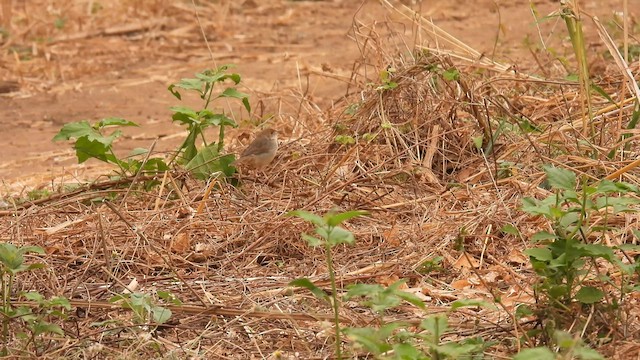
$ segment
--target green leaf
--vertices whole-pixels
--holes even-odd
[[[520,234],[519,231],[516,226],[515,226],[511,224],[505,224],[501,229],[501,230],[504,234],[508,234],[512,235],[517,236]]]
[[[576,300],[584,304],[592,304],[596,303],[600,301],[604,298],[604,294],[601,290],[590,286],[586,286],[579,289],[575,296]]]
[[[482,344],[461,344],[457,342],[449,342],[441,345],[433,346],[434,351],[445,358],[457,359],[462,358],[463,355],[467,355],[476,352],[481,352],[482,348]]]
[[[305,288],[309,290],[315,297],[321,300],[330,301],[329,297],[323,290],[318,287],[310,280],[306,278],[300,278],[292,281],[287,285]]]
[[[417,307],[421,309],[426,309],[426,306],[424,302],[419,297],[412,293],[407,292],[402,290],[398,290],[394,292],[397,296],[403,300],[408,302]],[[406,282],[403,280],[399,280],[403,283]]]
[[[309,246],[314,247],[320,246],[324,244],[324,241],[315,237],[311,236],[307,234],[303,234],[302,233],[301,238],[307,242]]]
[[[451,68],[443,72],[443,78],[448,81],[458,81],[460,78],[460,74],[458,70],[454,68]]]
[[[354,297],[359,296],[363,296],[374,295],[379,293],[385,290],[381,285],[375,284],[354,284],[347,287],[348,290],[344,300],[348,300]]]
[[[74,122],[65,124],[58,133],[54,136],[53,141],[69,140],[70,139],[75,138],[77,139],[84,136],[92,137],[93,138],[100,137],[101,135],[98,131],[91,126],[88,121],[84,120],[79,122]]]
[[[250,107],[248,102],[246,103],[245,104],[244,100],[249,98],[249,95],[245,93],[240,92],[234,88],[226,88],[218,97],[234,98],[242,100],[246,110],[250,113],[251,111],[251,107]]]
[[[180,82],[172,84],[167,88],[177,99],[181,100],[181,95],[176,88],[181,88],[185,90],[189,90],[194,91],[201,95],[203,92],[202,88],[203,88],[204,83],[201,79],[193,78],[183,78]]]
[[[110,153],[112,140],[120,136],[120,131],[115,131],[112,138],[107,138],[91,140],[87,137],[82,137],[76,140],[74,147],[76,151],[76,155],[78,159],[78,163],[82,163],[91,158],[94,158],[106,162],[117,163],[117,159]]]
[[[194,110],[188,107],[182,106],[174,106],[169,109],[175,113],[172,116],[172,120],[175,121],[181,122],[182,124],[193,125],[198,123],[199,117],[198,113]]]
[[[537,233],[536,233],[531,237],[531,241],[535,243],[540,242],[544,242],[557,239],[557,235],[545,231],[541,231]]]
[[[216,174],[220,174],[226,176],[230,176],[236,171],[231,165],[235,158],[232,154],[220,156],[218,152],[218,144],[211,144],[198,152],[184,167],[193,174],[197,179],[205,180]]]
[[[44,302],[44,296],[39,293],[40,292],[31,291],[30,292],[26,292],[21,295],[25,298],[25,299],[39,303],[41,303],[43,300]]]
[[[335,214],[328,213],[326,217],[326,221],[329,226],[336,226],[347,220],[357,217],[370,214],[366,211],[357,210],[353,211],[349,211]]]
[[[388,338],[392,335],[394,331],[402,325],[397,323],[391,323],[380,327],[378,330],[370,327],[360,328],[348,328],[344,330],[345,334],[351,341],[356,343],[361,346],[367,351],[379,356],[380,355],[389,351],[392,350],[392,346],[388,342]]]
[[[355,139],[351,136],[345,135],[336,135],[334,139],[335,142],[340,145],[352,145],[356,143]]]
[[[519,304],[516,309],[515,315],[516,314],[516,319],[523,319],[523,318],[531,316],[535,314],[533,310],[529,305],[523,304]]]
[[[223,114],[219,113],[214,113],[208,110],[202,110],[198,115],[201,120],[202,118],[201,126],[204,128],[211,125],[216,126],[224,126],[228,125],[234,127],[238,126],[236,122],[232,119]]]
[[[574,190],[576,186],[576,178],[574,173],[568,170],[548,165],[544,165],[543,168],[547,175],[547,179],[551,187],[556,189],[569,190]]]
[[[522,252],[526,255],[530,256],[530,257],[540,261],[549,261],[553,259],[553,255],[550,249],[546,248],[534,248],[526,249]]]
[[[408,360],[413,359],[419,359],[421,360],[426,359],[424,354],[415,347],[414,345],[406,343],[402,343],[398,344],[393,344],[393,351],[396,359]]]
[[[109,126],[139,126],[139,125],[131,121],[121,118],[112,117],[110,118],[106,118],[99,121],[94,127],[95,128],[101,128]]]
[[[513,357],[513,360],[555,360],[556,358],[555,354],[552,351],[545,347],[537,347],[539,348],[525,349]]]
[[[33,326],[32,330],[35,336],[42,334],[48,333],[60,335],[64,335],[64,331],[61,328],[61,327],[55,324],[44,322],[40,322],[42,323],[38,323]]]
[[[287,216],[293,216],[298,217],[308,222],[310,222],[317,226],[323,226],[327,224],[324,218],[313,213],[307,211],[301,210],[294,210],[296,211],[291,211],[287,213]]]
[[[448,326],[448,320],[446,316],[440,315],[434,315],[422,320],[420,326],[423,329],[431,333],[431,335],[429,339],[432,344],[439,344],[442,334],[447,330]]]
[[[451,310],[454,310],[465,307],[481,307],[489,309],[492,309],[496,307],[492,305],[492,304],[484,300],[476,299],[462,299],[454,301],[451,305]]]
[[[158,324],[162,324],[169,320],[172,314],[171,310],[170,309],[158,306],[154,306],[151,310],[154,322]]]
[[[171,303],[175,305],[182,305],[182,301],[176,297],[173,293],[168,291],[158,290],[157,292],[158,298],[159,298],[167,302]]]
[[[585,346],[581,346],[574,349],[574,354],[577,359],[584,360],[605,360],[605,357],[600,354],[595,350],[587,347]]]
[[[345,243],[348,244],[353,244],[355,241],[354,235],[349,231],[341,227],[335,227],[329,232],[324,228],[317,229],[317,233],[325,238],[329,242],[331,246],[333,246]]]

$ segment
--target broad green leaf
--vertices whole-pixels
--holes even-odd
[[[568,170],[562,168],[558,168],[554,166],[544,165],[543,168],[547,175],[547,179],[551,187],[556,189],[569,190],[574,190],[576,186],[576,180],[575,173]]]
[[[244,100],[249,98],[249,95],[245,93],[239,92],[237,89],[233,88],[226,88],[223,93],[218,96],[221,97],[234,98],[238,99],[243,100],[243,104],[245,105],[246,110],[250,113],[251,112],[251,108],[248,103],[249,102],[245,103],[244,102]]]
[[[300,278],[292,281],[287,285],[305,288],[311,292],[316,298],[327,301],[331,301],[329,297],[323,290],[318,287],[310,280],[306,278]]]
[[[481,352],[483,347],[481,344],[462,344],[455,342],[449,342],[444,344],[435,346],[433,348],[439,355],[444,355],[444,358],[458,359],[462,358],[463,355],[467,355],[476,352]]]
[[[426,309],[426,306],[424,302],[419,297],[412,293],[407,292],[402,290],[398,290],[394,292],[398,297],[404,300],[421,309]],[[401,282],[404,283],[404,281]]]
[[[192,125],[197,124],[199,119],[198,113],[194,110],[188,107],[182,106],[174,106],[169,109],[175,113],[172,116],[172,120],[180,122],[183,124]]]
[[[157,292],[158,298],[159,298],[167,302],[171,303],[175,305],[182,305],[182,301],[176,297],[173,293],[168,291],[158,290]]]
[[[111,126],[140,126],[134,122],[121,118],[112,117],[110,118],[106,118],[99,121],[94,127],[99,129],[104,127]]]
[[[23,297],[28,300],[33,301],[40,303],[44,300],[44,296],[39,293],[40,292],[31,291],[30,292],[26,292],[22,294]]]
[[[434,315],[426,318],[421,321],[420,327],[427,331],[431,333],[430,339],[431,343],[435,344],[439,344],[442,334],[448,329],[448,320],[446,316],[440,315]]]
[[[557,235],[545,231],[541,231],[536,233],[531,237],[531,241],[535,243],[540,242],[544,242],[549,240],[553,240],[557,239]]]
[[[11,271],[15,271],[19,269],[23,264],[24,260],[22,252],[18,251],[18,248],[12,244],[8,243],[0,243],[0,261],[7,269]]]
[[[354,211],[350,211],[334,214],[329,213],[325,216],[328,225],[332,226],[338,226],[343,222],[350,219],[361,216],[370,214],[366,211],[356,210]]]
[[[225,115],[220,113],[214,113],[208,110],[203,110],[199,115],[202,120],[203,118],[202,126],[204,127],[213,125],[214,126],[224,126],[228,125],[234,127],[238,126],[236,122],[232,119]]]
[[[456,81],[460,79],[460,73],[457,69],[453,68],[451,68],[443,72],[443,78],[448,81]]]
[[[63,297],[56,296],[48,300],[48,304],[51,306],[58,306],[62,307],[67,310],[71,310],[71,306],[70,302],[67,298]]]
[[[65,124],[58,133],[54,136],[53,141],[68,140],[73,138],[77,139],[84,136],[89,136],[98,137],[102,135],[90,125],[88,121],[84,120],[79,122],[74,122]]]
[[[584,304],[592,304],[596,303],[600,301],[604,298],[604,294],[601,290],[590,286],[586,286],[579,289],[575,296],[576,300]]]
[[[48,333],[60,335],[64,335],[64,331],[61,328],[61,327],[55,324],[44,322],[39,322],[33,326],[32,330],[35,336],[42,334]]]
[[[537,347],[539,348],[525,349],[519,353],[514,356],[512,360],[556,360],[556,356],[552,351],[545,347]]]
[[[287,216],[295,216],[312,223],[317,226],[322,226],[326,225],[326,222],[324,218],[320,216],[310,212],[302,210],[295,210],[287,213]]]
[[[551,251],[547,248],[543,248],[535,248],[525,249],[522,253],[533,258],[540,261],[549,261],[553,259],[553,255]]]
[[[505,224],[501,229],[501,230],[503,233],[512,235],[517,236],[520,234],[519,231],[516,226],[515,226],[511,224]]]
[[[375,284],[355,284],[347,286],[347,293],[345,296],[345,300],[348,300],[352,298],[357,296],[361,296],[376,295],[385,290],[381,285]]]
[[[326,233],[328,236],[324,238],[333,246],[345,243],[348,244],[352,244],[355,242],[355,238],[353,234],[349,231],[341,227],[334,227],[329,234],[325,228],[317,229],[317,233],[321,235]]]
[[[324,241],[315,237],[311,236],[307,234],[303,234],[302,233],[301,238],[306,241],[309,246],[314,247],[320,246],[324,244]]]
[[[425,354],[418,350],[413,344],[406,343],[393,344],[393,352],[396,359],[409,360],[414,360],[412,359],[421,360],[428,359]]]
[[[451,305],[451,310],[456,310],[460,308],[467,307],[481,307],[489,309],[492,309],[496,307],[492,304],[484,300],[478,299],[461,299],[454,301]]]
[[[169,320],[172,314],[171,310],[170,309],[158,306],[154,306],[152,309],[153,321],[158,324],[162,324]]]
[[[180,82],[169,85],[168,89],[177,99],[181,100],[181,95],[176,88],[181,88],[185,90],[190,90],[195,91],[199,94],[202,95],[203,90],[202,89],[203,85],[203,81],[199,79],[187,78],[183,78]]]
[[[380,355],[389,351],[392,350],[392,346],[388,343],[388,339],[399,326],[393,323],[391,324],[384,325],[378,329],[369,327],[359,328],[348,328],[344,330],[345,335],[352,341],[363,347],[367,351],[379,356]]]
[[[221,174],[225,176],[230,176],[236,171],[231,165],[235,157],[231,154],[220,156],[218,152],[218,148],[217,144],[211,144],[198,152],[184,167],[193,174],[197,179],[205,180],[216,174]]]

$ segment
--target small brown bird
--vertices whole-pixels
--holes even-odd
[[[268,128],[259,132],[255,139],[242,153],[239,158],[234,163],[235,166],[240,164],[245,165],[250,168],[258,170],[262,169],[272,162],[275,157],[278,148],[277,131],[270,128]]]

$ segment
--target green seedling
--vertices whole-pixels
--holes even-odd
[[[316,247],[321,246],[325,248],[326,260],[328,268],[331,287],[331,293],[328,295],[321,289],[314,284],[310,279],[303,278],[292,281],[289,285],[303,287],[309,290],[318,298],[327,301],[332,304],[336,337],[335,345],[337,358],[341,360],[341,342],[340,338],[341,332],[339,318],[339,309],[340,303],[337,295],[336,278],[333,263],[332,248],[341,244],[353,244],[355,241],[353,234],[339,225],[350,219],[368,214],[366,211],[351,211],[340,213],[329,213],[322,217],[312,213],[304,211],[294,211],[287,214],[290,216],[296,216],[313,224],[316,228],[316,236],[305,234],[302,235],[302,239],[306,241],[309,246]]]
[[[32,338],[33,339],[42,334],[48,332],[59,333],[60,331],[58,326],[44,322],[42,317],[35,315],[29,307],[14,307],[12,301],[14,297],[13,286],[16,277],[22,272],[35,270],[45,267],[40,263],[25,264],[25,260],[24,255],[28,253],[44,254],[44,250],[40,247],[32,246],[18,247],[9,243],[0,243],[0,288],[2,299],[2,305],[1,309],[2,317],[2,333],[0,337],[2,341],[2,348],[0,355],[4,356],[8,356],[8,344],[10,340],[9,331],[10,324],[17,319],[22,319],[27,323],[27,327],[31,330]],[[46,304],[41,297],[36,297],[37,293],[27,293],[22,296],[28,299],[39,300],[39,305],[46,305],[45,308],[50,308],[59,304],[55,301]]]
[[[162,324],[169,320],[172,314],[171,310],[157,304],[158,301],[152,296],[147,294],[135,292],[135,293],[120,294],[112,297],[109,301],[113,303],[120,303],[123,308],[130,309],[134,315],[134,322],[138,324],[145,324],[152,322],[156,325]],[[181,301],[172,294],[165,291],[158,291],[157,296],[162,302],[174,305],[181,305]]]

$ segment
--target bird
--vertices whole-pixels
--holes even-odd
[[[271,163],[275,157],[278,147],[277,130],[271,128],[267,128],[258,133],[256,137],[241,154],[239,158],[232,164],[237,165],[244,165],[251,169],[261,170]]]

